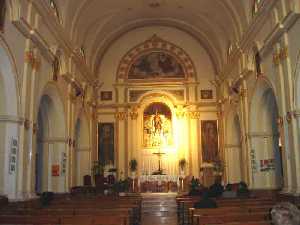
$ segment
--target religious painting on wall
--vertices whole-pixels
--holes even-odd
[[[171,146],[173,144],[172,133],[172,115],[171,111],[168,106],[162,103],[152,103],[145,109],[143,118],[144,120],[144,129],[143,133],[144,137],[144,147],[150,148],[161,147]]]
[[[204,120],[206,121],[201,121],[201,129],[202,157],[203,162],[214,162],[218,160],[218,135],[217,120]]]
[[[209,99],[213,99],[213,91],[211,90],[201,90],[201,99],[205,99],[205,100]]]
[[[98,160],[104,165],[114,164],[114,124],[112,123],[99,123],[98,126]]]
[[[131,66],[128,76],[129,79],[139,79],[160,78],[185,78],[185,75],[183,67],[178,61],[175,57],[167,53],[159,51],[160,52],[150,52],[139,57]]]

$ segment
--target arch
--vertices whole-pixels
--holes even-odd
[[[38,112],[40,108],[40,105],[44,96],[48,96],[51,100],[52,101],[54,106],[55,106],[54,111],[56,116],[57,114],[56,120],[57,124],[59,124],[60,129],[56,131],[56,136],[64,137],[65,139],[66,131],[66,126],[67,128],[65,116],[66,115],[65,110],[62,94],[61,94],[56,82],[50,81],[44,86],[43,90],[37,99],[38,104],[36,106],[35,111],[35,115],[38,115]]]
[[[75,143],[74,148],[73,155],[71,156],[73,165],[72,168],[72,184],[78,186],[83,185],[83,176],[88,175],[90,175],[91,169],[91,159],[90,136],[90,132],[88,120],[86,114],[83,110],[79,115],[77,119],[75,124],[74,135],[74,139]]]
[[[295,80],[294,85],[295,83],[294,90],[294,104],[297,110],[300,110],[300,66],[299,68],[300,64],[300,53],[297,58],[297,61],[295,73]]]
[[[36,170],[35,190],[38,193],[45,191],[66,192],[66,177],[67,173],[66,168],[66,163],[65,159],[67,159],[66,146],[67,142],[66,135],[66,123],[63,104],[56,88],[52,83],[47,84],[39,101],[37,117],[37,130],[36,141],[37,141],[35,154],[36,156],[35,166]],[[58,169],[54,174],[53,170],[54,168]]]
[[[130,79],[130,73],[138,60],[144,56],[147,56],[147,54],[154,54],[159,52],[167,57],[171,59],[179,65],[178,67],[183,69],[180,73],[185,73],[183,74],[177,74],[178,78],[196,77],[196,70],[193,62],[187,53],[181,48],[154,35],[151,38],[129,50],[122,59],[119,65],[117,73],[117,78]],[[154,78],[151,75],[150,78]],[[150,74],[145,74],[148,75]]]
[[[0,194],[4,194],[11,198],[16,198],[17,174],[17,165],[18,157],[16,153],[15,163],[11,163],[10,151],[13,139],[18,147],[19,131],[19,106],[20,102],[19,93],[18,82],[15,63],[14,58],[8,46],[1,36],[0,41],[0,172]],[[13,164],[14,169],[10,168]]]
[[[254,187],[259,188],[279,188],[283,185],[282,153],[279,146],[279,129],[277,123],[279,115],[278,105],[274,90],[273,88],[267,80],[259,79],[253,96],[251,100],[250,127],[251,145],[255,155],[256,161],[258,163],[256,172],[252,172],[252,179]]]
[[[243,162],[243,155],[241,142],[242,140],[242,134],[240,120],[238,113],[234,110],[230,110],[227,116],[226,125],[226,140],[225,148],[226,150],[225,157],[227,168],[226,175],[227,173],[227,179],[228,183],[235,183],[239,182],[244,179],[243,174],[244,176],[243,170],[244,166]]]
[[[251,132],[255,130],[257,124],[254,123],[257,121],[259,121],[260,117],[260,112],[257,110],[262,108],[255,108],[258,107],[261,105],[263,96],[266,92],[266,91],[270,91],[272,92],[276,102],[278,103],[280,101],[278,101],[275,89],[270,81],[265,77],[260,77],[257,81],[250,100],[250,105],[249,128]]]

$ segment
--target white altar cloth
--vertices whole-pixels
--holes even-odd
[[[139,181],[142,183],[147,181],[152,182],[156,181],[161,182],[167,182],[171,181],[172,182],[176,182],[176,184],[179,180],[179,177],[175,175],[141,175]]]

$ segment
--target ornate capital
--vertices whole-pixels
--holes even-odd
[[[118,120],[122,120],[120,121],[127,119],[127,113],[125,112],[118,112],[115,114],[115,118]]]
[[[280,64],[280,53],[276,52],[274,52],[273,55],[273,63],[276,67],[277,66]]]
[[[29,130],[30,126],[30,120],[29,119],[25,119],[23,124],[25,129],[28,130]]]
[[[40,62],[37,57],[34,53],[33,50],[28,50],[30,51],[26,51],[25,54],[25,62],[29,64],[30,66],[31,64],[32,69],[37,70],[38,70],[40,66]]]
[[[223,113],[224,114],[222,110],[219,110],[217,113],[218,118],[219,117],[223,117]]]
[[[137,107],[133,107],[129,114],[129,116],[130,116],[132,120],[136,120],[138,117]]]
[[[186,116],[186,112],[184,110],[182,105],[180,105],[176,107],[176,117],[179,119],[181,119]]]
[[[288,56],[288,50],[287,46],[284,46],[280,49],[279,56],[281,60],[285,60]]]
[[[289,111],[288,113],[287,111],[286,118],[287,122],[290,123],[291,123],[293,115],[293,112]]]
[[[278,127],[283,127],[283,121],[284,123],[283,118],[282,116],[281,116],[277,118],[277,123]]]
[[[189,117],[192,119],[200,119],[201,113],[202,112],[196,111],[193,111],[189,112]]]
[[[243,99],[244,98],[247,96],[247,89],[242,88],[240,91],[240,95]]]

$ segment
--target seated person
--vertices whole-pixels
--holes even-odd
[[[238,186],[237,195],[239,197],[249,197],[250,193],[250,192],[246,183],[242,181],[241,181]]]
[[[201,195],[203,191],[203,189],[204,187],[200,184],[199,179],[196,179],[193,177],[190,184],[190,190],[188,194],[190,196],[194,196]]]
[[[300,210],[294,205],[288,202],[283,202],[276,205],[272,208],[271,213],[272,221],[274,225],[299,225],[300,223]]]
[[[216,202],[212,199],[209,198],[209,191],[204,191],[202,195],[202,196],[201,200],[197,202],[194,204],[194,208],[217,208],[217,206]]]
[[[231,185],[230,183],[226,185],[225,190],[222,194],[222,197],[225,198],[236,198],[237,196],[237,192],[233,191],[232,184]]]
[[[217,197],[221,196],[224,190],[224,188],[220,182],[221,181],[216,180],[214,184],[209,187],[209,196],[212,197]]]

